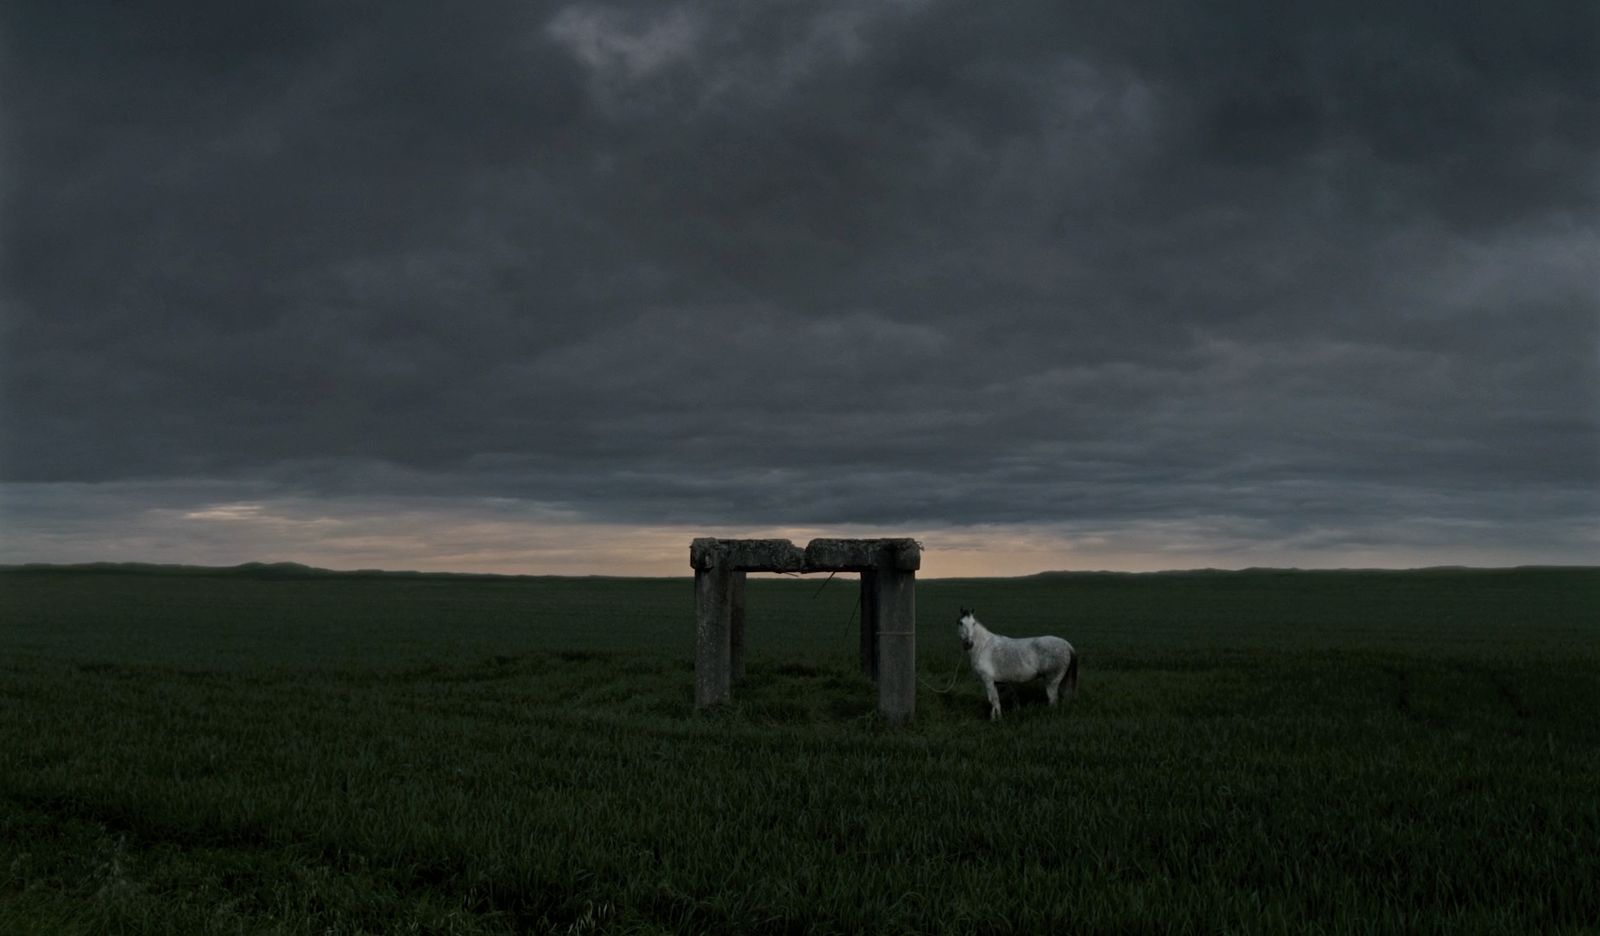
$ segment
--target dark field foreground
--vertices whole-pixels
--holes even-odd
[[[688,580],[368,578],[0,572],[0,933],[434,933],[698,931],[1593,932],[1600,927],[1600,569],[1387,573],[1245,573],[921,582],[921,665],[929,685],[944,687],[958,658],[953,612],[968,604],[999,634],[1060,633],[1083,651],[1082,692],[1071,706],[1049,710],[1038,686],[1006,697],[1006,720],[990,725],[978,683],[964,672],[949,695],[923,688],[915,725],[891,731],[873,717],[874,690],[855,670],[854,580],[751,581],[750,673],[728,710],[698,716],[691,708],[692,587]]]

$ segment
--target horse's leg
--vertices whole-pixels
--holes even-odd
[[[1049,703],[1052,707],[1057,703],[1059,687],[1066,674],[1066,667],[1063,666],[1055,672],[1053,676],[1049,677],[1047,681],[1046,687]]]
[[[986,694],[991,706],[991,720],[999,720],[1001,716],[1001,710],[999,696],[993,678],[988,676],[981,676],[984,685]]]

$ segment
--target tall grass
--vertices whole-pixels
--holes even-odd
[[[924,678],[942,686],[957,659],[952,609],[971,604],[1000,633],[1061,632],[1085,652],[1082,693],[1069,707],[1048,709],[1037,686],[1010,693],[1003,722],[990,724],[977,682],[963,676],[948,695],[924,689],[913,726],[890,730],[873,717],[874,691],[853,665],[853,581],[752,581],[749,672],[725,710],[693,711],[689,651],[693,594],[686,580],[487,580],[0,573],[0,932],[716,932],[1150,930],[1583,932],[1600,926],[1600,640],[1600,574],[1588,569],[1493,572],[1079,576],[921,583],[918,594]]]

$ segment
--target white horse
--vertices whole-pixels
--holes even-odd
[[[961,641],[968,653],[973,672],[982,682],[991,707],[991,720],[998,720],[1002,714],[995,682],[1022,683],[1043,675],[1050,705],[1056,705],[1060,685],[1065,681],[1069,698],[1076,693],[1078,678],[1078,655],[1070,643],[1059,637],[1010,638],[992,633],[979,622],[972,610],[961,608],[958,627]]]

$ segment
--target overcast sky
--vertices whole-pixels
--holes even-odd
[[[685,574],[693,535],[918,535],[930,574],[1084,568],[1597,563],[1600,552],[1600,7],[1589,0],[1531,3],[852,3],[69,3],[7,2],[1,23],[0,561],[299,561],[334,567]]]

